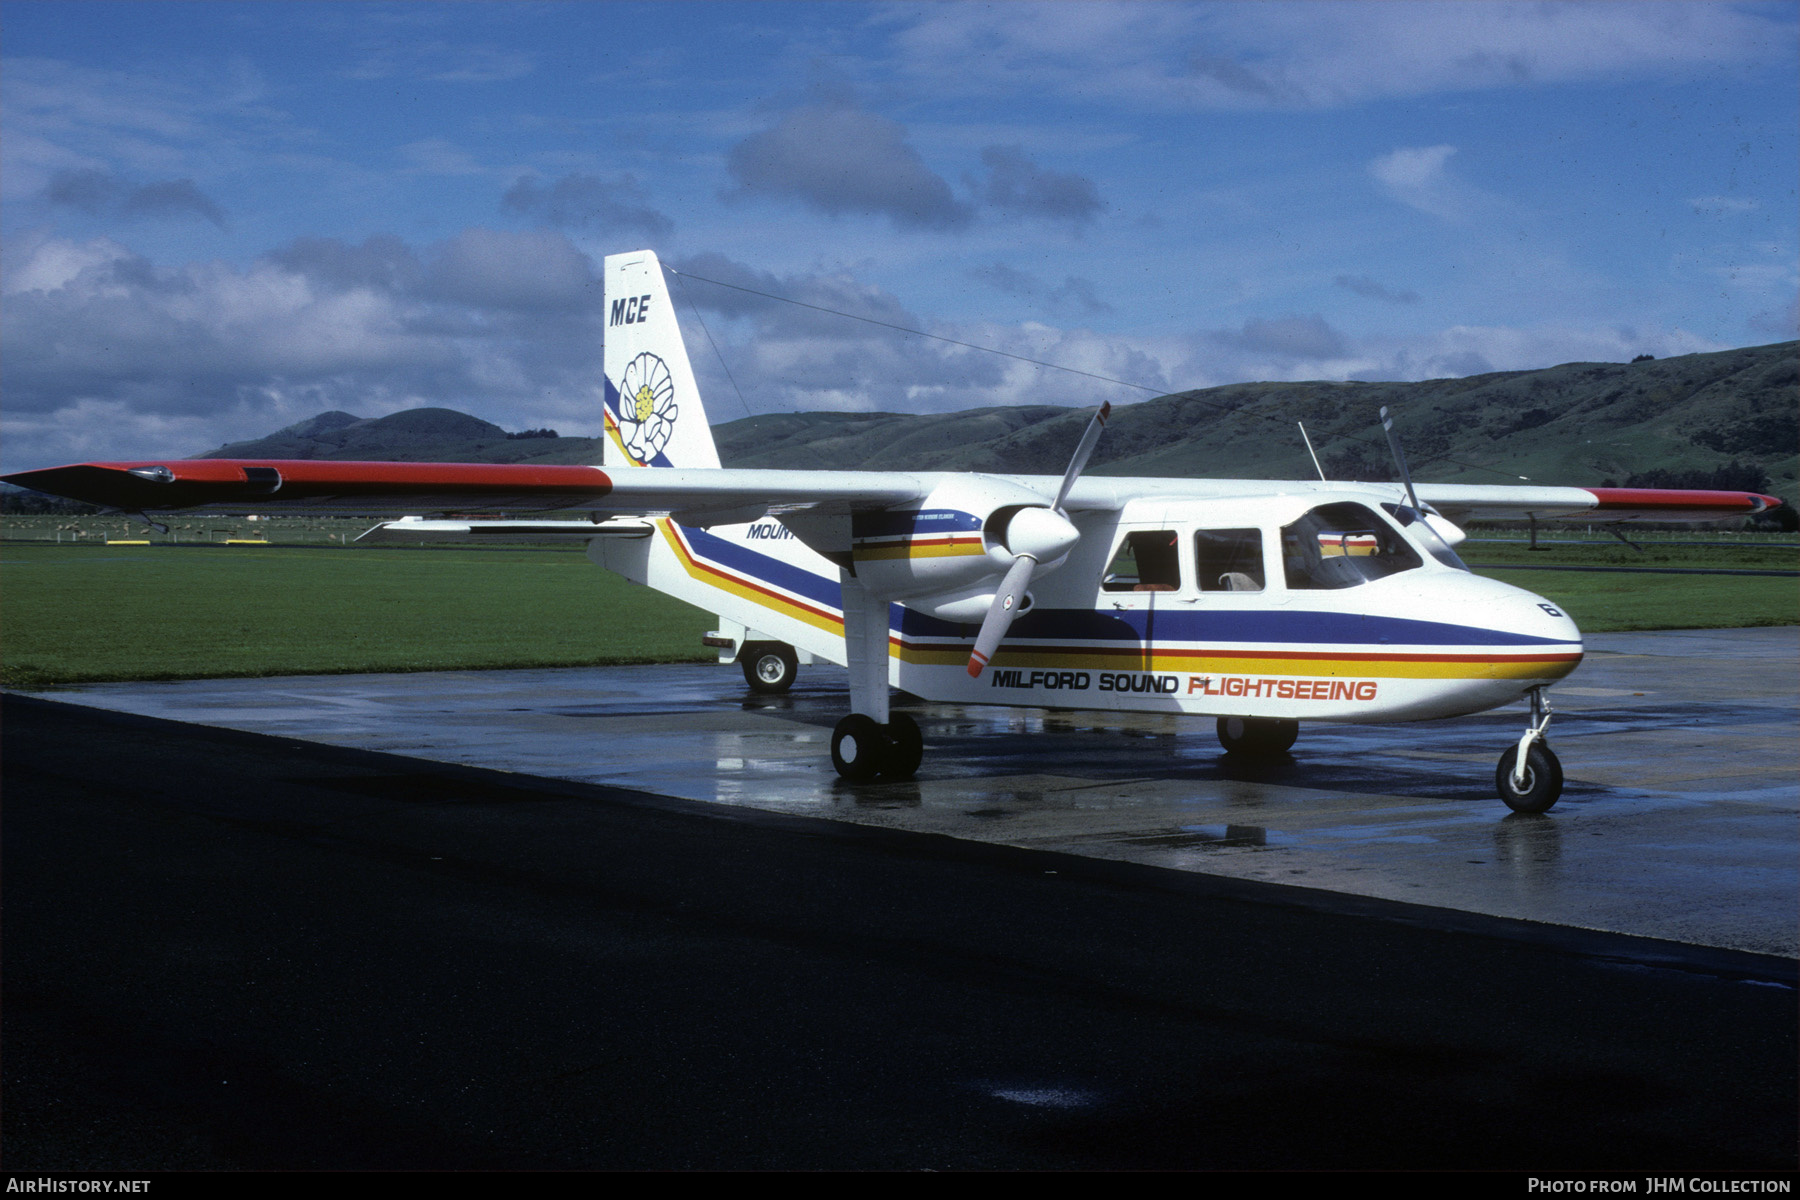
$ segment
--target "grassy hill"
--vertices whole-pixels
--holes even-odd
[[[1303,420],[1332,478],[1388,479],[1393,473],[1377,419],[1380,406],[1392,409],[1415,476],[1440,482],[1504,483],[1521,476],[1549,484],[1595,484],[1658,472],[1705,473],[1735,463],[1768,473],[1771,490],[1790,498],[1800,492],[1800,342],[1624,364],[1572,363],[1543,369],[1409,383],[1252,383],[1179,393],[1118,407],[1089,469],[1097,474],[1309,479],[1314,474],[1294,422]],[[1061,473],[1089,414],[1045,405],[940,414],[832,413],[770,414],[715,427],[723,462],[742,467],[925,469]],[[561,463],[599,462],[599,439],[522,436],[453,410],[426,407],[368,421],[343,412],[325,413],[260,440],[224,446],[201,457],[363,459]]]
[[[1389,479],[1393,473],[1377,415],[1384,404],[1392,410],[1415,476],[1442,482],[1497,483],[1521,475],[1552,484],[1593,484],[1658,471],[1711,471],[1734,461],[1766,470],[1776,491],[1792,497],[1800,469],[1800,343],[1783,344],[1627,364],[1577,363],[1537,370],[1408,383],[1253,383],[1185,392],[1118,407],[1089,469],[1098,474],[1309,479],[1314,473],[1295,423],[1303,420],[1332,478]],[[803,467],[841,464],[893,469],[951,469],[1060,473],[1087,417],[1086,411],[1029,406],[934,416],[818,413],[747,418],[716,429],[722,456],[733,465]]]
[[[340,411],[322,413],[263,438],[228,444],[194,458],[290,459],[291,460],[586,463],[599,461],[600,440],[511,434],[499,426],[455,410],[429,407],[401,411],[382,418],[365,419]]]

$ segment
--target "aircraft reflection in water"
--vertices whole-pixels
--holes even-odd
[[[1561,794],[1561,769],[1545,738],[1551,714],[1543,692],[1581,662],[1581,634],[1565,613],[1535,594],[1471,574],[1452,549],[1464,536],[1452,521],[1470,518],[1710,519],[1757,512],[1779,500],[1742,492],[1081,477],[1110,409],[1096,411],[1061,478],[954,473],[722,469],[657,257],[646,251],[606,258],[605,457],[600,467],[204,460],[86,464],[9,475],[8,482],[143,514],[184,508],[412,514],[367,533],[367,540],[580,539],[595,563],[721,616],[711,642],[761,691],[785,689],[803,657],[847,665],[853,710],[833,730],[832,762],[848,780],[912,776],[924,755],[919,726],[888,706],[891,687],[936,701],[1214,716],[1224,749],[1240,755],[1282,755],[1295,743],[1300,721],[1401,722],[1470,714],[1529,698],[1528,727],[1496,765],[1497,791],[1517,811],[1542,812]],[[582,520],[428,520],[419,513],[581,513]]]

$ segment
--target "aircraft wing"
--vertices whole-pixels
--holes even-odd
[[[185,510],[256,511],[272,508],[371,515],[458,512],[539,512],[565,510],[601,514],[676,514],[691,524],[722,523],[721,516],[750,521],[751,516],[825,505],[880,508],[922,499],[936,476],[889,472],[680,469],[609,471],[596,466],[201,459],[79,464],[10,474],[5,483],[112,508],[142,512]]]
[[[1741,491],[1598,487],[1591,488],[1567,487],[1418,484],[1416,490],[1420,501],[1431,505],[1457,524],[1474,519],[1518,520],[1531,519],[1612,523],[1637,520],[1695,522],[1749,516],[1782,504],[1779,497]]]
[[[189,509],[244,512],[271,509],[368,515],[487,512],[576,512],[599,515],[673,515],[687,525],[727,524],[804,511],[836,513],[903,506],[925,500],[946,473],[692,468],[614,471],[595,466],[198,459],[78,464],[6,475],[6,483],[126,511],[161,512]],[[1635,520],[1704,521],[1752,515],[1782,503],[1777,497],[1742,491],[1420,484],[1417,495],[1453,521],[1504,519],[1578,520],[1607,523]],[[1171,495],[1219,497],[1293,486],[1251,481],[1110,478],[1081,478],[1067,496],[1069,510],[1114,510],[1134,496]],[[1047,496],[1054,494],[1055,478],[1005,477]]]

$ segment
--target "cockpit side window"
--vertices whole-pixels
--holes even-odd
[[[1401,535],[1374,512],[1358,503],[1328,504],[1312,510],[1281,531],[1285,583],[1290,590],[1344,589],[1424,565],[1423,560]]]
[[[1261,530],[1253,528],[1201,530],[1195,532],[1195,552],[1196,570],[1202,591],[1260,592],[1266,587]]]
[[[1102,580],[1103,590],[1110,592],[1133,591],[1174,591],[1180,589],[1180,575],[1177,534],[1173,531],[1135,531],[1127,534]]]

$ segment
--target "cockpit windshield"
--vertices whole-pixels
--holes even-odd
[[[1399,524],[1437,560],[1445,565],[1466,572],[1470,569],[1426,519],[1423,511],[1406,505],[1383,503],[1382,508],[1392,515]]]
[[[1421,566],[1424,562],[1404,537],[1381,517],[1361,504],[1342,502],[1315,508],[1280,531],[1286,586],[1291,590],[1344,589]]]

